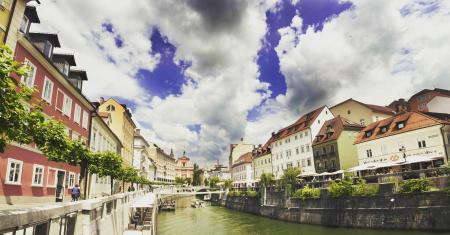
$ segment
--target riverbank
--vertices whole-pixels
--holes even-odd
[[[402,229],[436,231],[450,231],[450,198],[448,194],[444,192],[427,192],[429,193],[409,194],[397,194],[386,196],[331,198],[329,197],[314,199],[287,199],[281,204],[265,205],[261,205],[260,198],[240,197],[231,196],[226,198],[225,207],[230,209],[275,219],[292,222],[306,224],[339,227],[365,228],[376,229]]]

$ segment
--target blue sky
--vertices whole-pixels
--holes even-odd
[[[43,1],[38,8],[42,24],[33,26],[32,30],[58,32],[63,48],[74,53],[80,68],[87,70],[89,80],[85,85],[84,92],[92,101],[112,96],[130,107],[136,122],[147,139],[169,151],[172,147],[178,156],[184,151],[196,161],[203,164],[214,163],[217,159],[226,163],[229,145],[244,137],[246,142],[257,144],[264,143],[273,132],[295,120],[300,115],[322,105],[332,105],[350,97],[369,103],[385,105],[398,98],[407,98],[417,90],[436,87],[448,89],[450,85],[449,72],[445,62],[450,59],[450,33],[445,22],[450,22],[450,2],[443,0],[381,0],[377,1],[357,0],[263,0],[253,1],[231,0],[157,0],[153,1],[137,0],[133,3],[118,1],[113,4],[107,0]]]

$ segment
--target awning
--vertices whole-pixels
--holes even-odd
[[[315,176],[318,174],[316,173],[311,172],[309,173],[303,173],[298,175],[297,177],[308,177]]]
[[[154,203],[154,194],[152,193],[148,193],[139,198],[135,201],[134,201],[130,207],[133,208],[152,208]]]
[[[342,170],[338,170],[340,171],[330,172],[325,172],[318,174],[314,175],[317,176],[327,176],[339,174],[343,174],[345,172]]]
[[[407,156],[405,162],[402,158],[397,161],[393,162],[385,162],[369,163],[361,165],[351,168],[347,171],[352,172],[353,172],[365,170],[374,170],[380,168],[397,166],[415,163],[423,162],[427,162],[437,160],[443,158],[442,156],[434,156],[415,155],[411,156]]]

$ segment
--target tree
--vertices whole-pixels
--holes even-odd
[[[299,168],[295,167],[288,167],[288,168],[284,173],[281,179],[282,179],[282,182],[286,189],[286,193],[287,191],[288,195],[297,183],[297,177],[301,172],[301,170]]]
[[[192,183],[192,179],[190,178],[186,178],[186,183],[189,185],[193,184]]]
[[[175,183],[179,185],[181,185],[185,183],[185,180],[184,179],[180,177],[176,177],[175,179]]]
[[[200,178],[201,172],[201,170],[200,170],[198,165],[194,163],[193,175],[192,184],[195,186],[197,186],[201,184]]]
[[[98,171],[99,176],[109,176],[111,181],[110,184],[111,195],[113,194],[113,190],[114,180],[120,177],[121,170],[122,164],[122,157],[117,154],[113,152],[107,151],[109,152],[104,152],[100,154],[98,163],[100,167]],[[95,162],[92,162],[91,165],[96,165]]]
[[[205,178],[204,181],[204,185],[207,186],[209,185],[209,182],[207,178]]]
[[[210,188],[214,188],[217,187],[217,183],[221,182],[220,181],[219,177],[215,176],[214,176],[210,178],[209,183]],[[207,185],[206,182],[205,185]]]
[[[228,189],[232,188],[233,182],[231,179],[226,179],[224,182],[224,186],[227,190]]]
[[[121,166],[120,170],[119,171],[119,176],[118,178],[122,180],[122,187],[124,191],[125,183],[126,182],[133,182],[138,175],[138,174],[137,170],[132,167],[128,166]]]
[[[265,188],[266,187],[272,185],[274,183],[274,179],[273,174],[269,173],[263,173],[262,175],[261,173],[259,184],[260,182],[260,186]]]

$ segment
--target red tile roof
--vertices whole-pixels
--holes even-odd
[[[247,163],[252,163],[252,152],[248,152],[242,155],[234,162],[233,167],[236,166]]]
[[[357,123],[351,121],[342,117],[338,116],[338,117],[332,119],[325,122],[313,142],[313,146],[316,145],[325,143],[330,141],[337,140],[344,129],[347,129],[359,131],[365,128],[364,127],[364,126]]]
[[[400,113],[393,117],[387,118],[391,120],[383,120],[373,123],[367,127],[362,130],[359,134],[355,142],[357,144],[368,141],[389,136],[391,136],[407,132],[432,126],[444,124],[445,125],[450,125],[450,115],[445,116],[446,120],[442,120],[445,118],[440,118],[440,116],[420,112],[413,111],[415,112],[410,112]],[[380,124],[385,124],[391,121],[386,132],[382,134],[380,131],[381,127],[387,126]],[[397,129],[397,123],[405,121],[405,126],[401,129]],[[366,137],[366,131],[372,131],[372,134],[368,137]]]

